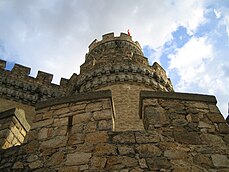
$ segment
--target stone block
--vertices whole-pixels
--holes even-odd
[[[145,132],[135,132],[136,142],[139,143],[156,143],[160,142],[160,135],[156,133],[151,133],[149,134]]]
[[[108,170],[119,170],[126,167],[134,167],[138,165],[138,163],[137,159],[131,157],[123,156],[109,156],[107,159],[106,167],[104,167]]]
[[[215,154],[211,156],[213,164],[215,167],[229,167],[229,160],[226,155]]]
[[[108,120],[102,120],[98,122],[98,129],[101,130],[112,130],[113,125],[111,120],[107,121]]]
[[[201,142],[199,134],[196,132],[174,132],[173,134],[176,141],[180,142],[178,143],[191,144],[196,145],[201,144]]]
[[[150,144],[142,144],[137,147],[136,148],[137,152],[138,152],[140,157],[152,157],[159,156],[163,153],[162,152],[157,146]]]
[[[72,134],[71,134],[67,137],[69,137],[68,140],[68,145],[72,145],[77,144],[84,143],[85,137],[85,135],[83,134],[78,133],[74,133]]]
[[[88,122],[84,128],[84,132],[86,133],[95,132],[97,128],[97,122]]]
[[[96,155],[116,155],[117,153],[117,147],[114,145],[106,143],[101,143],[97,145],[96,145],[94,153]]]
[[[220,113],[207,113],[207,117],[214,123],[225,123],[225,119],[223,117]]]
[[[33,123],[32,129],[33,127],[33,129],[40,128],[45,126],[49,126],[53,123],[53,119],[47,119],[45,120],[40,121]]]
[[[99,157],[93,156],[91,160],[91,168],[89,169],[94,170],[103,170],[105,166],[106,162],[106,158],[104,157]]]
[[[31,169],[35,169],[39,168],[43,166],[43,164],[40,160],[36,160],[36,161],[29,163],[29,168]]]
[[[108,135],[106,131],[98,131],[100,132],[89,133],[86,135],[85,142],[90,143],[95,143],[93,144],[99,143],[103,143],[107,141],[108,137]]]
[[[64,118],[62,118],[54,119],[53,125],[51,126],[59,126],[57,127],[63,126],[67,126],[68,124],[68,118],[66,117]]]
[[[188,157],[188,156],[187,152],[180,150],[165,150],[164,152],[164,156],[171,160],[172,159],[187,159]]]
[[[218,125],[220,133],[227,134],[229,134],[229,124],[225,123],[219,123]]]
[[[135,143],[136,141],[135,142],[135,137],[133,132],[121,132],[116,135],[114,136],[113,137],[112,139],[114,143],[127,143],[125,144],[131,143]]]
[[[84,123],[88,123],[90,120],[91,122],[92,116],[90,113],[82,113],[80,114],[74,115],[73,118],[73,125],[76,124]]]
[[[151,158],[146,158],[146,161],[150,169],[150,170],[155,171],[169,171],[168,168],[169,170],[171,166],[172,166],[170,162],[166,159],[168,158],[162,157],[153,157]]]
[[[57,152],[55,153],[51,156],[47,162],[48,167],[49,166],[53,166],[61,164],[64,160],[64,153],[62,152]]]
[[[24,164],[23,166],[24,163],[20,161],[16,161],[13,165],[12,169],[24,169]]]
[[[120,155],[130,155],[130,154],[134,155],[135,153],[134,149],[132,147],[124,145],[119,145],[118,147],[118,151]]]
[[[96,120],[111,120],[112,118],[112,113],[110,109],[106,109],[108,110],[95,111],[93,114],[93,118]]]
[[[45,149],[46,148],[56,148],[64,146],[66,146],[67,138],[66,136],[57,136],[55,137],[50,139],[42,142],[41,144],[41,148]]]
[[[103,105],[102,102],[92,102],[88,104],[87,104],[85,108],[86,113],[87,112],[90,112],[99,111],[103,109]]]
[[[88,164],[90,159],[92,155],[91,153],[77,152],[69,154],[67,154],[67,155],[65,164],[68,165],[79,165]]]
[[[203,143],[213,147],[219,147],[223,149],[223,148],[227,148],[226,147],[225,143],[221,137],[216,135],[210,134],[202,134],[201,137],[201,141],[202,139]]]

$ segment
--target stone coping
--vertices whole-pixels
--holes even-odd
[[[40,102],[36,104],[35,109],[37,110],[48,107],[62,104],[69,103],[73,103],[83,101],[93,100],[97,99],[110,98],[111,100],[112,95],[110,90],[103,90],[101,91],[90,92],[84,93],[78,93],[75,95],[63,97],[59,97],[54,99],[50,99],[46,101]]]
[[[11,109],[10,109],[0,113],[0,120],[5,118],[9,118],[15,116],[16,118],[24,129],[28,132],[30,130],[30,126],[26,120],[25,115],[25,113],[23,109],[13,108]]]
[[[142,117],[142,110],[143,100],[145,99],[156,98],[169,99],[180,100],[189,101],[193,101],[206,102],[207,103],[216,105],[217,101],[215,97],[216,96],[208,95],[199,94],[189,93],[172,92],[168,92],[152,91],[141,91],[140,94],[139,111],[139,115],[141,119]]]
[[[182,100],[191,101],[197,101],[206,102],[214,104],[218,103],[215,97],[216,96],[208,95],[199,94],[189,93],[171,92],[170,92],[146,91],[141,91],[140,95],[141,99],[154,98],[172,99]]]

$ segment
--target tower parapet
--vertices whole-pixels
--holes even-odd
[[[51,83],[53,76],[53,75],[45,72],[39,71],[36,77],[36,78],[29,76],[31,69],[28,67],[17,64],[15,64],[11,71],[5,69],[6,67],[6,61],[2,60],[0,60],[0,94],[2,98],[4,98],[18,102],[19,102],[30,105],[34,105],[38,102],[52,98],[63,96],[66,94],[66,88],[68,81],[65,80],[67,79],[61,79],[61,85],[58,85]]]
[[[134,42],[130,36],[122,32],[119,37],[115,37],[113,32],[102,36],[102,40],[97,42],[96,38],[89,46],[89,51],[86,55],[85,62],[82,66],[81,64],[80,74],[79,78],[75,87],[80,92],[86,92],[95,90],[106,86],[113,85],[119,83],[127,83],[134,84],[143,85],[148,88],[155,90],[166,91],[173,91],[173,87],[170,80],[167,78],[166,73],[157,63],[152,66],[149,65],[148,60],[143,54],[141,47],[138,42]]]

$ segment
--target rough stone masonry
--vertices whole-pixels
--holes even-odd
[[[89,51],[85,57],[85,63],[81,65],[80,75],[73,74],[70,79],[61,79],[60,85],[51,84],[52,75],[39,71],[36,79],[29,76],[30,68],[16,64],[11,71],[5,70],[6,62],[1,60],[0,67],[0,171],[58,171],[62,172],[77,171],[119,171],[126,172],[171,171],[224,172],[229,171],[229,128],[228,124],[221,114],[216,105],[216,100],[214,96],[174,92],[172,84],[163,68],[157,62],[150,66],[147,59],[143,54],[139,43],[132,40],[131,36],[122,33],[116,38],[112,32],[102,36],[102,41],[94,40],[89,47]]]

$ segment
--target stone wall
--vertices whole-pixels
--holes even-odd
[[[20,145],[23,143],[27,132],[30,130],[30,126],[27,122],[25,118],[25,112],[21,109],[14,109],[16,108],[3,112],[0,113],[0,148],[2,149],[6,149],[13,146]]]
[[[210,171],[214,172],[218,171],[225,172],[229,170],[229,128],[216,106],[216,102],[215,97],[198,95],[174,93],[162,93],[145,91],[141,92],[139,101],[140,113],[145,130],[141,131],[114,131],[113,126],[113,111],[111,93],[108,91],[93,92],[95,93],[82,94],[72,97],[67,97],[49,102],[40,103],[37,107],[37,114],[31,131],[29,132],[27,142],[21,146],[10,148],[6,150],[0,150],[1,159],[0,168],[3,172],[9,170],[22,171],[84,171],[128,171],[132,172],[153,171],[196,171],[194,172]]]

